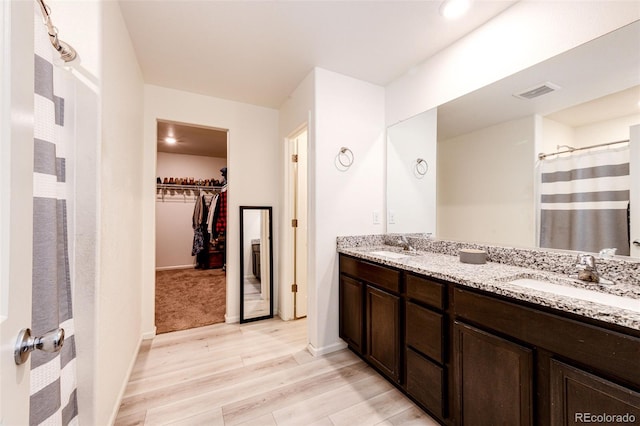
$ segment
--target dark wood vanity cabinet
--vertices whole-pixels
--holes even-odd
[[[627,414],[640,421],[640,339],[637,332],[624,333],[606,325],[598,325],[522,303],[456,287],[452,292],[455,320],[453,337],[456,407],[457,424],[508,424],[497,420],[486,423],[478,422],[476,407],[485,416],[499,408],[504,412],[512,411],[511,416],[520,415],[520,422],[512,424],[570,425],[589,423],[588,416]],[[475,403],[485,398],[480,392],[483,387],[497,396],[482,402],[484,406],[475,407]],[[469,408],[467,400],[473,401],[474,409]],[[481,395],[478,400],[471,397],[477,394]],[[596,424],[615,423],[594,421]]]
[[[396,383],[400,382],[401,363],[400,354],[401,344],[400,311],[401,307],[400,288],[400,271],[340,255],[340,337],[347,342],[352,349],[363,357],[383,374]]]
[[[640,421],[640,332],[607,324],[462,286],[340,255],[340,335],[354,350],[440,422],[446,425],[575,425],[587,423],[599,424],[596,416],[626,415],[633,420],[627,424]]]

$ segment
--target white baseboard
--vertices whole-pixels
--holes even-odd
[[[319,348],[317,348],[310,343],[308,344],[307,348],[310,353],[315,357],[324,355],[341,350],[347,347],[347,345],[344,341],[340,340],[341,341]]]
[[[188,265],[182,265],[170,266],[156,267],[156,271],[172,270],[183,269],[193,269],[194,267],[193,263]]]
[[[231,324],[232,323],[238,323],[240,319],[240,317],[238,316],[229,316],[225,314],[225,323]]]
[[[157,334],[157,327],[154,326],[153,331],[146,332],[142,334],[142,340],[147,340],[155,338]]]
[[[134,353],[134,355],[131,360],[125,376],[125,379],[122,384],[114,406],[110,418],[109,424],[112,425],[114,424],[128,384],[140,350],[142,344],[143,338],[141,337],[138,343],[137,349]]]

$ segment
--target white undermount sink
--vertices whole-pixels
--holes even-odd
[[[640,299],[636,299],[628,297],[623,297],[611,294],[587,289],[552,283],[546,281],[528,278],[521,278],[507,282],[510,284],[541,291],[569,297],[624,309],[640,313]]]
[[[379,251],[373,251],[369,252],[369,254],[374,255],[386,257],[394,259],[398,259],[410,256],[407,254],[395,252],[391,251],[381,250]]]

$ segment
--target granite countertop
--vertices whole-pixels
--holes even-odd
[[[640,286],[619,282],[609,286],[601,286],[570,279],[567,275],[492,262],[480,265],[460,263],[458,256],[446,254],[419,251],[399,259],[372,254],[373,251],[390,251],[407,254],[399,248],[387,245],[370,245],[372,246],[338,247],[338,252],[393,267],[460,284],[467,287],[478,289],[560,310],[633,329],[640,330]],[[547,291],[543,291],[519,286],[509,282],[520,278],[529,278],[562,285],[592,290],[611,295],[622,296],[634,306],[638,306],[637,310],[624,309],[603,303],[588,301]],[[638,305],[633,305],[637,299]]]

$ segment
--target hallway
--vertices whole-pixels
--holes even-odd
[[[137,359],[115,425],[236,425],[353,425],[398,424],[433,425],[437,424],[390,384],[347,349],[314,359],[306,350],[306,320],[283,322],[277,318],[248,324],[219,324],[157,336],[153,341],[145,341]]]

